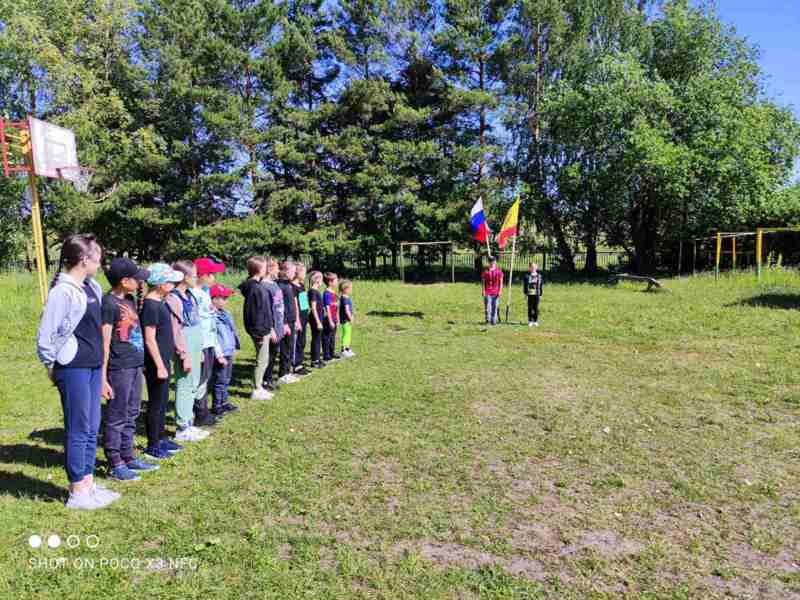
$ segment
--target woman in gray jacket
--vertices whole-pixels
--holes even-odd
[[[37,354],[47,369],[49,377],[59,390],[63,410],[65,434],[64,441],[65,467],[70,484],[70,493],[66,504],[67,508],[90,510],[104,507],[121,496],[94,483],[97,435],[100,423],[101,381],[103,358],[101,311],[102,290],[94,278],[100,266],[102,250],[94,235],[78,234],[69,237],[63,242],[58,272],[53,281],[38,331]]]

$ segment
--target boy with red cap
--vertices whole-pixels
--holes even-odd
[[[216,282],[215,275],[224,272],[225,264],[212,257],[203,257],[193,261],[197,271],[197,286],[192,290],[198,301],[199,316],[203,335],[203,354],[200,381],[194,405],[195,421],[196,426],[213,426],[217,419],[210,413],[208,405],[209,383],[214,364],[218,362],[224,365],[226,361],[217,341],[216,326],[216,310],[212,303],[209,290]]]
[[[235,352],[240,349],[240,342],[232,315],[224,309],[234,291],[220,284],[214,284],[209,291],[215,309],[217,342],[221,352],[222,361],[218,358],[214,363],[210,384],[212,396],[212,414],[219,416],[229,412],[239,411],[238,407],[228,402],[228,388],[231,382],[233,367],[233,360]]]

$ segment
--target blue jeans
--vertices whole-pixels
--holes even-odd
[[[56,367],[53,372],[55,382],[60,394],[64,416],[65,440],[65,467],[70,483],[77,483],[89,475],[93,475],[95,470],[97,438],[100,424],[101,406],[101,368],[64,368]]]
[[[486,323],[496,324],[498,322],[499,312],[499,296],[495,295],[488,295],[484,297],[486,317]]]
[[[213,371],[211,380],[212,400],[212,407],[215,409],[219,408],[228,401],[228,388],[232,378],[233,366],[233,356],[226,357],[227,364],[222,365],[214,359]]]

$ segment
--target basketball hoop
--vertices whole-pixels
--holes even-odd
[[[78,192],[88,192],[90,182],[95,172],[95,169],[82,166],[70,166],[68,167],[61,167],[56,169],[60,179],[71,182]]]

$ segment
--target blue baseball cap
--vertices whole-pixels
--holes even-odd
[[[156,263],[149,266],[148,270],[150,274],[146,282],[151,285],[161,285],[167,283],[178,283],[184,280],[184,274],[179,271],[173,269],[168,265],[164,263]]]

